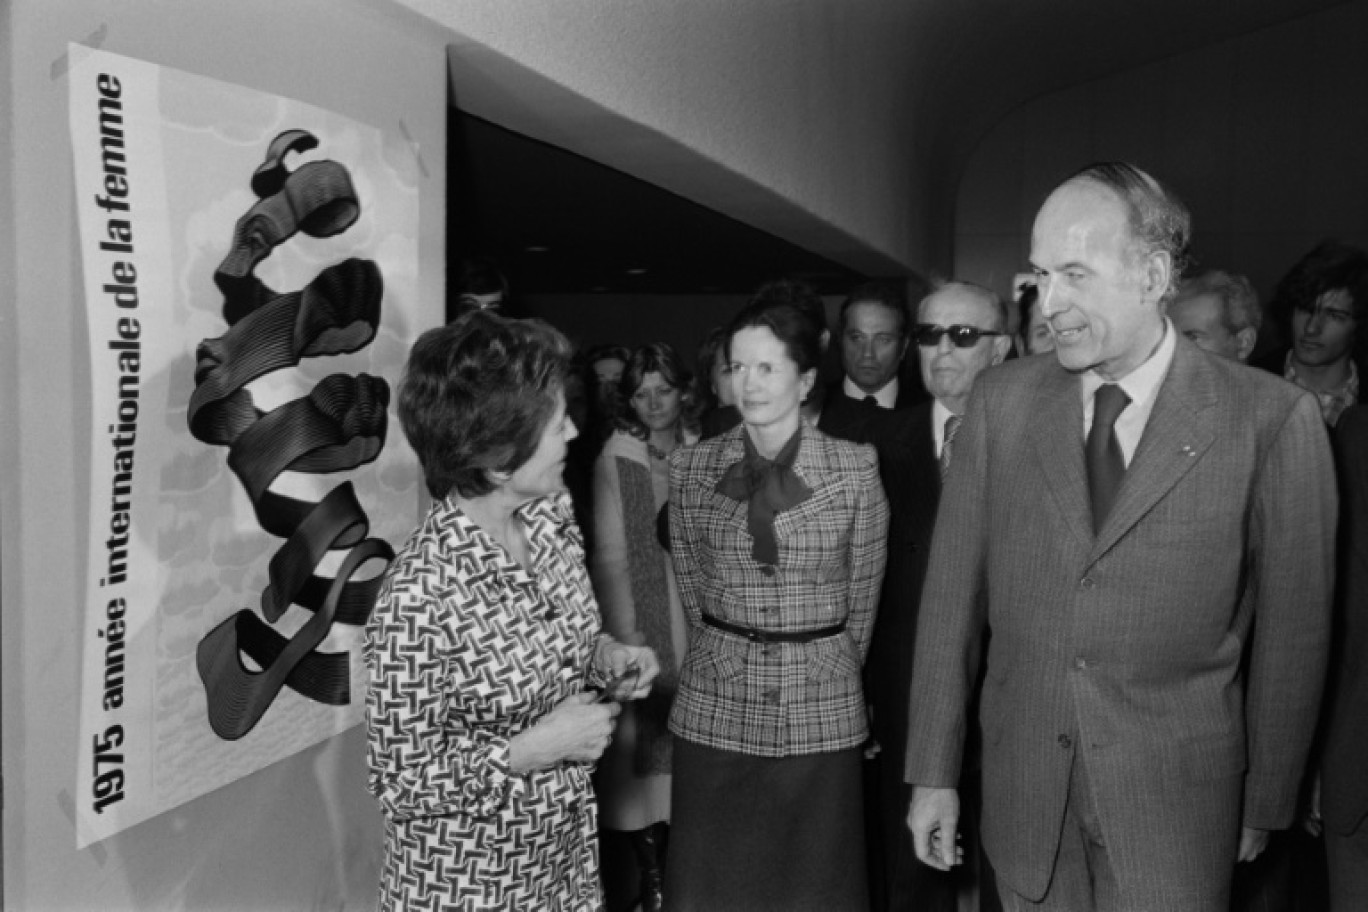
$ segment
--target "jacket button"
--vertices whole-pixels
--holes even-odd
[[[1080,582],[1080,588],[1084,590],[1092,590],[1096,585],[1094,580],[1090,577],[1083,577]]]
[[[780,697],[778,689],[772,689],[765,692],[765,699],[771,703],[778,703]]]
[[[1082,657],[1075,658],[1074,665],[1076,670],[1083,671],[1087,669],[1088,663],[1086,659]]]
[[[1059,746],[1064,749],[1069,749],[1072,745],[1072,738],[1067,734],[1059,734],[1057,740]]]

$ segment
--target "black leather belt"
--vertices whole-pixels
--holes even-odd
[[[837,635],[845,630],[845,622],[813,630],[788,632],[759,630],[741,626],[704,614],[702,617],[705,624],[719,630],[736,635],[756,643],[805,643]]]

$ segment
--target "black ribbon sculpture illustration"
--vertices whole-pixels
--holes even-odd
[[[269,584],[261,595],[261,616],[243,608],[209,632],[197,646],[197,667],[206,691],[209,724],[221,739],[236,740],[252,730],[284,686],[325,705],[349,704],[349,655],[317,651],[333,624],[364,625],[375,600],[382,575],[358,581],[350,579],[367,560],[391,561],[395,553],[385,540],[367,537],[369,522],[350,481],[342,482],[316,504],[273,492],[268,487],[282,472],[327,473],[345,471],[374,461],[385,443],[389,387],[380,377],[333,374],[320,381],[309,394],[265,413],[256,407],[246,384],[266,374],[298,365],[305,358],[356,352],[372,342],[380,319],[382,280],[376,263],[355,258],[327,267],[301,291],[278,293],[254,277],[255,266],[298,231],[319,239],[340,234],[355,222],[361,211],[347,169],[332,160],[311,161],[290,172],[283,162],[288,153],[314,149],[319,141],[304,130],[290,130],[276,137],[250,183],[259,200],[236,224],[231,248],[215,273],[228,332],[200,342],[188,420],[191,433],[203,443],[228,447],[228,463],[248,494],[262,529],[285,540],[269,564]],[[293,603],[314,615],[289,639],[271,627]],[[314,575],[320,561],[330,550],[348,551],[334,578]],[[243,654],[261,670],[248,669]]]

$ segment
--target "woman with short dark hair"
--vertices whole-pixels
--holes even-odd
[[[670,721],[674,742],[671,845],[665,888],[671,910],[760,909],[864,910],[868,907],[862,812],[861,748],[869,734],[860,672],[870,641],[886,556],[887,507],[873,447],[830,438],[802,417],[801,404],[814,385],[822,350],[818,326],[801,310],[761,290],[730,326],[728,347],[742,425],[671,456],[670,536],[681,601],[690,624],[690,638]]]
[[[662,670],[649,697],[624,708],[615,741],[600,763],[598,781],[604,829],[628,832],[639,875],[639,906],[643,912],[657,912],[661,908],[663,871],[670,816],[672,741],[667,725],[679,664],[686,648],[686,627],[669,555],[657,537],[658,518],[669,497],[669,453],[697,440],[688,372],[672,346],[656,342],[631,353],[618,386],[616,430],[606,442],[594,469],[595,541],[591,572],[608,631],[621,641],[653,648]]]
[[[618,708],[590,689],[611,684],[614,699],[637,699],[647,695],[658,666],[649,648],[621,644],[602,631],[562,476],[566,447],[577,431],[566,415],[563,382],[570,354],[565,338],[544,323],[510,320],[478,309],[421,336],[410,354],[398,400],[399,417],[436,502],[390,566],[367,627],[369,787],[379,800],[386,824],[386,850],[381,882],[380,909],[598,908],[602,901],[598,875],[597,812],[590,781],[593,765],[611,739]]]

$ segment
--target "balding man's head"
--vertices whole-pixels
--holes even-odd
[[[1184,264],[1191,222],[1182,203],[1151,176],[1125,163],[1105,163],[1084,168],[1050,194],[1037,216],[1032,231],[1031,260],[1040,294],[1042,313],[1050,323],[1060,363],[1072,371],[1094,369],[1107,380],[1119,380],[1145,361],[1163,338],[1164,305]]]
[[[990,290],[970,283],[954,282],[942,286],[923,299],[919,306],[916,334],[922,379],[928,391],[952,413],[962,414],[974,382],[983,370],[1003,361],[1012,342],[1007,334],[1008,318],[1005,303]]]
[[[1182,282],[1167,311],[1176,328],[1201,348],[1231,359],[1245,361],[1254,349],[1262,316],[1257,294],[1246,277],[1218,270],[1212,270]]]

